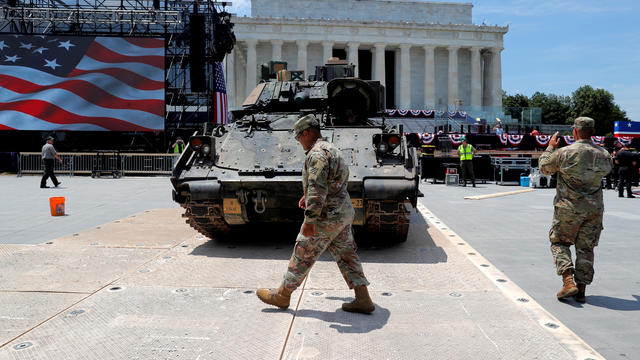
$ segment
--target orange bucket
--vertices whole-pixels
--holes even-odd
[[[50,206],[51,216],[61,216],[65,215],[65,197],[52,197],[48,200],[50,200]]]

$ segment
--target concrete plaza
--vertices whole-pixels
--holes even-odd
[[[286,312],[264,305],[255,296],[256,287],[279,285],[295,240],[257,231],[240,238],[221,240],[204,238],[185,225],[179,208],[171,202],[168,178],[95,179],[62,177],[64,189],[39,189],[37,177],[0,176],[0,186],[9,208],[3,210],[0,252],[0,359],[387,359],[594,359],[611,358],[611,351],[625,351],[629,359],[638,353],[632,342],[624,338],[601,345],[599,336],[586,343],[581,339],[592,334],[565,313],[606,310],[609,317],[637,317],[637,309],[598,306],[604,289],[594,286],[583,309],[554,300],[558,279],[550,269],[545,238],[539,240],[546,263],[537,265],[536,282],[548,286],[551,293],[529,294],[540,290],[506,264],[492,246],[486,246],[488,235],[462,225],[455,219],[478,206],[484,209],[476,220],[487,225],[514,203],[524,198],[527,207],[538,206],[541,216],[525,218],[540,227],[547,226],[543,206],[549,206],[551,190],[478,201],[462,200],[463,196],[475,192],[493,193],[512,189],[487,184],[475,189],[423,184],[424,198],[413,216],[408,242],[397,245],[364,244],[359,250],[377,310],[370,316],[342,312],[339,304],[352,298],[332,259],[325,253],[293,298],[291,307]],[[50,217],[47,197],[59,195],[67,197],[67,217]],[[523,228],[513,224],[515,219],[504,218],[510,225],[500,228],[501,237]],[[517,253],[529,264],[533,255],[525,252]],[[609,332],[608,321],[597,325]]]

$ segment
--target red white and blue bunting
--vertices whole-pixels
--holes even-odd
[[[572,144],[576,141],[575,140],[573,136],[563,136],[564,140],[567,145],[571,145]]]
[[[448,134],[448,136],[452,142],[453,145],[460,145],[462,142],[462,138],[465,136],[462,134]]]
[[[593,142],[600,145],[604,144],[605,136],[591,136],[592,142]]]
[[[628,145],[631,144],[632,140],[632,137],[620,136],[617,138],[620,143],[624,145]]]
[[[508,135],[508,141],[511,145],[515,146],[519,145],[522,141],[524,137],[523,135]]]
[[[422,144],[431,144],[435,138],[435,134],[431,133],[423,133],[419,135]]]
[[[543,147],[548,145],[549,142],[551,138],[551,136],[547,135],[537,135],[535,136],[537,144]]]
[[[508,143],[508,138],[507,134],[503,134],[505,133],[497,135],[498,136],[501,143],[506,146]]]
[[[397,109],[387,109],[385,113],[389,116],[394,116],[398,115],[401,116],[426,117],[430,117],[437,111],[433,110],[419,110]],[[451,117],[466,117],[467,113],[463,111],[457,111],[451,112],[447,111],[445,112],[437,112],[439,114],[443,115],[445,114]]]

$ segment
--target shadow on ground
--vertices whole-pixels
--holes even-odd
[[[631,300],[599,295],[586,295],[586,304],[577,302],[573,298],[559,299],[560,302],[567,304],[576,308],[583,308],[588,305],[614,310],[623,311],[640,311],[640,296],[636,295],[632,295],[636,300]]]
[[[270,225],[264,225],[254,228],[246,229],[229,237],[210,240],[194,249],[190,254],[197,256],[222,257],[226,258],[277,259],[286,260],[290,257],[300,225],[285,224],[276,226]],[[364,262],[394,263],[443,263],[447,261],[447,255],[441,247],[437,246],[427,232],[428,225],[422,216],[414,211],[410,217],[410,228],[407,241],[402,243],[390,243],[384,239],[367,236],[360,236],[356,237],[359,255]],[[318,260],[322,261],[334,261],[326,251]]]
[[[377,305],[375,311],[370,314],[356,314],[353,316],[345,316],[346,312],[341,309],[341,305],[334,311],[324,311],[303,309],[296,312],[296,317],[301,317],[314,318],[332,324],[328,326],[340,333],[368,333],[375,330],[382,329],[387,323],[390,316],[390,311]],[[345,302],[352,301],[352,299],[331,297],[327,299],[338,300],[342,300]]]
[[[606,296],[596,295],[586,295],[586,302],[591,305],[606,308],[611,310],[628,311],[640,311],[640,296],[636,295],[632,295],[635,300],[630,300]]]
[[[277,312],[285,312],[294,314],[297,317],[318,319],[331,324],[328,326],[340,333],[368,333],[375,330],[382,329],[387,323],[390,317],[390,311],[376,304],[376,308],[374,312],[370,314],[353,314],[353,316],[346,316],[347,313],[341,309],[342,302],[351,302],[354,298],[342,297],[336,297],[328,296],[326,300],[340,301],[336,303],[336,310],[332,311],[311,310],[307,309],[300,309],[296,311],[289,309],[284,310],[268,307],[261,311],[266,313]]]

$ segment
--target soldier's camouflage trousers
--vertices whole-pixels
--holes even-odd
[[[549,235],[551,243],[551,251],[553,255],[558,275],[562,275],[565,270],[573,270],[575,282],[582,284],[591,284],[594,274],[594,247],[598,245],[600,234],[602,230],[602,213],[579,213],[568,211],[564,209],[560,211],[556,208]],[[572,258],[570,246],[575,245],[576,255],[575,268],[572,262]]]
[[[320,256],[327,248],[337,263],[340,270],[350,289],[351,288],[362,285],[370,285],[365,277],[363,271],[358,255],[356,253],[356,246],[353,238],[351,222],[325,222],[316,224],[316,234],[310,237],[303,236],[300,232],[297,238],[287,271],[284,276],[283,284],[287,289],[292,291],[296,289],[302,282],[319,256]]]

